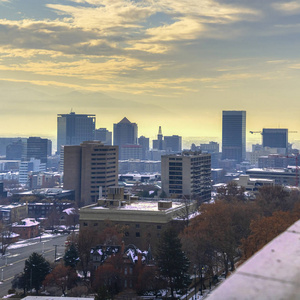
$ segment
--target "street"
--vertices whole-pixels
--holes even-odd
[[[11,282],[15,275],[23,271],[25,264],[25,260],[34,252],[44,255],[45,259],[50,262],[54,261],[56,254],[56,258],[60,257],[64,255],[65,247],[65,241],[68,235],[68,234],[54,236],[46,235],[40,239],[41,238],[37,238],[33,239],[12,244],[7,251],[6,255],[0,258],[0,298],[8,294],[8,291],[11,287]]]

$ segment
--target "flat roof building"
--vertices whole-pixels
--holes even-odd
[[[222,159],[234,159],[238,163],[244,160],[246,156],[246,111],[223,111],[222,124]]]
[[[124,229],[124,241],[126,245],[133,244],[141,248],[148,248],[149,244],[155,246],[163,230],[172,225],[176,225],[181,226],[187,211],[187,204],[190,209],[190,213],[194,213],[195,204],[194,200],[188,203],[177,200],[166,199],[154,200],[139,200],[135,197],[124,194],[124,189],[120,187],[112,187],[108,189],[108,197],[99,199],[97,203],[80,208],[80,230],[84,228],[89,228],[99,232],[107,226],[107,221],[109,221],[114,225],[118,225]]]
[[[284,185],[284,186],[288,185],[293,186],[299,186],[299,181],[298,174],[296,171],[296,167],[289,166],[288,168],[280,168],[282,169],[276,168],[255,168],[246,170],[246,174],[250,176],[250,178],[255,178],[270,179],[275,181],[275,184],[280,185]]]
[[[282,154],[287,154],[288,148],[288,129],[284,129],[280,128],[281,129],[267,128],[263,128],[262,134],[263,146],[264,147],[275,148],[284,150]]]
[[[70,114],[57,114],[57,151],[59,154],[61,150],[61,146],[70,145],[78,145],[83,142],[86,141],[94,140],[95,134],[95,125],[96,119],[95,115],[81,114],[75,114],[75,112],[71,112]]]
[[[185,151],[180,154],[163,155],[161,162],[161,169],[162,189],[167,195],[175,198],[187,196],[192,197],[197,197],[201,198],[201,201],[207,201],[211,199],[211,154],[204,154],[200,152]]]
[[[118,146],[112,146],[104,145],[99,141],[87,141],[78,146],[64,146],[64,189],[75,190],[75,200],[79,207],[95,202],[96,202],[99,196],[99,190],[102,190],[103,195],[106,196],[107,194],[108,187],[118,185]]]

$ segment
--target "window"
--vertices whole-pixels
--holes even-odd
[[[140,237],[140,232],[136,232],[136,237]]]
[[[136,228],[140,228],[140,224],[136,224]]]
[[[161,229],[161,225],[157,225],[157,230],[160,230]]]
[[[85,226],[87,226],[89,225],[85,222],[84,221],[83,226],[87,227]]]

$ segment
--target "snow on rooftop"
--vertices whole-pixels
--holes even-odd
[[[75,213],[75,209],[73,208],[68,208],[62,211],[68,215],[71,215]]]
[[[129,204],[128,202],[126,205],[119,207],[108,207],[98,206],[90,207],[93,209],[112,209],[110,208],[121,210],[132,210],[151,211],[159,211],[158,206],[158,202],[156,201],[149,201],[142,200],[134,202],[133,202]],[[171,209],[177,208],[183,205],[181,202],[172,202],[172,207]],[[169,210],[167,209],[163,210],[165,211]],[[159,201],[162,202],[164,201]]]
[[[14,227],[27,227],[36,226],[40,224],[40,223],[35,220],[36,219],[25,218],[27,219],[23,219],[21,222],[21,224],[18,224],[12,226]]]
[[[248,169],[247,172],[249,171],[250,172],[269,172],[284,173],[289,171],[285,169],[266,168],[251,168],[253,169]]]

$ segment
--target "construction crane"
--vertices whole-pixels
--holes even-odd
[[[259,134],[263,135],[263,132],[261,131],[249,131],[249,133],[254,134],[261,133]],[[288,133],[298,133],[298,131],[288,131]]]
[[[286,155],[286,158],[295,158],[295,166],[296,164],[295,169],[295,186],[298,187],[299,183],[299,175],[298,160],[299,154],[294,154],[296,155]]]

